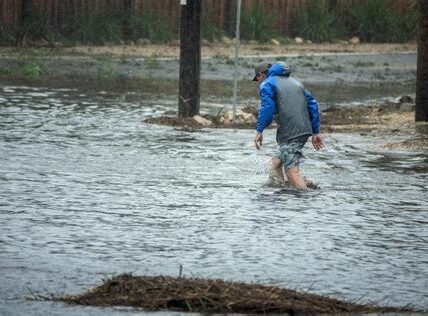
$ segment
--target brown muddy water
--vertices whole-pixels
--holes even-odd
[[[254,130],[206,129],[191,132],[177,128],[149,125],[141,122],[146,117],[176,108],[176,98],[166,95],[122,93],[78,88],[64,89],[3,85],[0,90],[0,315],[104,315],[123,314],[124,310],[81,307],[26,300],[25,296],[33,292],[44,294],[77,294],[99,283],[103,278],[128,272],[138,275],[178,275],[181,264],[184,275],[277,285],[354,301],[396,306],[408,305],[428,311],[428,243],[427,198],[428,152],[383,150],[384,137],[352,134],[330,134],[325,139],[327,150],[317,153],[307,145],[304,175],[320,185],[322,189],[303,192],[282,189],[269,183],[265,164],[268,156],[274,149],[274,129],[266,132],[264,149],[257,153],[252,146]],[[204,99],[201,106],[206,111],[216,111],[227,104],[213,97]],[[126,313],[143,313],[126,309]]]

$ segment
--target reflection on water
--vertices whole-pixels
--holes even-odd
[[[130,103],[105,98],[102,94],[84,95],[76,90],[53,90],[4,86],[0,100],[0,266],[1,272],[0,313],[26,314],[35,311],[53,314],[91,314],[120,313],[112,309],[104,310],[27,301],[23,298],[30,291],[56,293],[77,293],[99,282],[103,277],[118,273],[178,275],[180,263],[187,275],[274,284],[347,299],[378,302],[388,305],[411,305],[428,309],[428,247],[427,192],[428,154],[381,150],[382,139],[348,134],[332,134],[326,139],[328,150],[316,153],[308,147],[304,175],[320,184],[322,189],[303,192],[285,191],[268,184],[264,169],[265,155],[273,150],[274,143],[267,143],[263,151],[256,154],[252,146],[253,130],[205,130],[193,132],[142,123],[142,118],[175,106],[173,102],[149,101]],[[266,141],[274,140],[274,130],[266,133]]]

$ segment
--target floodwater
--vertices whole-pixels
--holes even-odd
[[[32,292],[46,295],[76,294],[100,283],[105,278],[120,273],[178,275],[181,264],[184,275],[279,285],[355,301],[428,309],[428,152],[388,151],[381,146],[385,140],[379,137],[350,134],[330,134],[325,139],[328,150],[316,152],[308,145],[304,175],[320,185],[322,189],[303,192],[281,189],[269,183],[265,167],[266,157],[274,148],[274,130],[266,131],[264,149],[257,153],[252,146],[254,131],[219,129],[194,131],[144,124],[142,118],[176,107],[176,99],[153,100],[147,99],[133,103],[107,97],[105,92],[88,95],[76,89],[52,89],[8,86],[0,90],[0,314],[10,315],[92,315],[123,314],[124,310],[73,306],[48,302],[37,302],[25,299]]]

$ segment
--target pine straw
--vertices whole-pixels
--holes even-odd
[[[386,307],[363,305],[341,301],[336,299],[269,286],[229,282],[221,280],[215,280],[196,278],[179,278],[159,276],[152,277],[146,276],[133,276],[125,274],[107,280],[101,285],[79,295],[62,297],[56,299],[72,304],[103,306],[130,306],[152,311],[161,310],[209,313],[334,313],[342,313],[355,312],[362,313],[385,312],[402,312],[411,310]]]

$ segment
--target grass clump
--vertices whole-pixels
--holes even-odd
[[[250,7],[248,11],[244,12],[241,19],[241,38],[244,40],[255,40],[261,42],[266,42],[277,35],[277,33],[275,30],[275,26],[277,19],[276,15],[271,14],[260,5],[257,5]]]
[[[366,42],[403,42],[415,39],[417,30],[417,23],[418,15],[416,2],[410,6],[403,12],[395,9],[384,0],[365,0],[351,6],[348,11],[348,28],[350,35],[355,35]]]
[[[335,26],[337,23],[334,13],[329,11],[320,1],[312,0],[307,2],[306,6],[298,15],[295,30],[296,35],[297,35],[314,42],[323,42],[332,40],[339,32],[340,28]]]
[[[116,71],[116,67],[115,66],[111,60],[107,58],[99,58],[97,61],[97,74],[96,76],[98,80],[111,80],[115,78]]]
[[[305,7],[298,14],[292,29],[295,36],[299,36],[314,42],[325,42],[340,38],[348,38],[354,36],[358,37],[365,42],[403,42],[414,40],[417,34],[418,12],[417,2],[415,1],[404,10],[400,9],[390,1],[382,0],[362,0],[355,3],[349,2],[339,12],[338,8],[329,9],[324,2],[313,0],[308,0]]]
[[[34,80],[40,78],[48,73],[44,66],[42,64],[40,60],[40,54],[38,50],[34,49],[27,49],[20,57],[21,62],[18,71],[19,75],[26,79]]]
[[[161,69],[161,65],[159,61],[155,58],[152,57],[148,57],[144,59],[144,63],[148,69]]]
[[[113,16],[108,15],[101,12],[97,12],[81,19],[81,22],[79,27],[76,31],[73,36],[75,40],[86,44],[90,44],[103,45],[107,43],[119,43],[122,37],[122,33],[121,24],[119,19]]]
[[[215,25],[214,20],[210,14],[205,10],[203,13],[202,18],[202,30],[201,28],[202,34],[202,38],[211,42],[224,36],[225,32],[220,28]]]
[[[41,77],[44,73],[44,72],[41,66],[37,63],[33,61],[31,61],[29,62],[24,64],[20,69],[20,73],[23,77],[31,79],[37,79]]]
[[[146,10],[142,15],[134,17],[132,24],[133,32],[133,40],[143,39],[147,39],[154,43],[164,43],[177,38],[178,35],[168,17],[162,13],[151,10]]]
[[[16,31],[10,29],[12,28],[8,27],[6,27],[0,20],[0,45],[9,45],[15,43],[16,39],[15,37]]]

